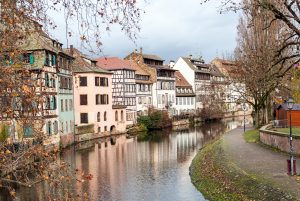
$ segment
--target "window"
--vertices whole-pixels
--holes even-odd
[[[80,113],[81,124],[82,123],[88,123],[88,113]]]
[[[115,111],[115,121],[118,121],[118,111]]]
[[[142,104],[142,102],[141,97],[138,97],[138,103],[141,104]]]
[[[121,114],[121,121],[124,121],[124,113],[122,109]]]
[[[48,110],[50,109],[50,97],[46,97],[45,102],[45,109]]]
[[[150,96],[148,99],[149,106],[150,105],[152,104],[152,100]]]
[[[71,112],[73,108],[72,99],[69,99],[69,109]]]
[[[100,78],[99,77],[95,77],[95,86],[100,86]]]
[[[102,77],[100,77],[100,86],[108,86],[108,78]]]
[[[107,112],[105,110],[104,115],[104,121],[107,121]]]
[[[87,99],[87,95],[80,95],[80,105],[87,105],[88,103]]]
[[[56,97],[54,96],[52,96],[51,104],[51,108],[52,110],[56,110],[57,108]]]
[[[107,131],[107,126],[105,126],[104,129],[104,131]]]
[[[100,122],[100,112],[98,112],[97,115],[97,122]]]
[[[102,132],[101,131],[101,127],[98,127],[98,133]]]
[[[79,77],[79,85],[82,86],[87,86],[87,77]]]
[[[96,96],[96,105],[100,105],[98,104],[102,105],[109,104],[109,98],[107,94],[100,94],[102,95],[98,94]]]
[[[49,87],[50,86],[50,82],[48,73],[45,73],[45,86]]]
[[[47,124],[46,128],[48,136],[49,135],[51,135],[52,134],[51,129],[51,122],[50,120]]]
[[[63,100],[61,100],[61,110],[63,113],[64,109],[63,104]]]
[[[66,98],[65,103],[65,111],[68,111],[68,100]]]

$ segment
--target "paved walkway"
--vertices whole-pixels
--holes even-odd
[[[228,133],[223,136],[225,147],[225,153],[238,167],[251,173],[251,172],[263,177],[264,178],[271,181],[284,191],[287,190],[293,193],[300,199],[300,181],[297,182],[296,177],[297,176],[291,177],[287,175],[287,164],[286,160],[289,159],[289,155],[284,153],[274,151],[256,143],[248,143],[244,140],[243,135],[243,128],[241,127],[228,132]],[[297,158],[297,172],[300,173],[300,158]],[[247,130],[253,128],[248,127]]]

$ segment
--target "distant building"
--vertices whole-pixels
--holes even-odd
[[[224,75],[226,86],[225,95],[226,110],[234,115],[239,115],[238,113],[243,111],[242,109],[243,97],[243,93],[244,95],[246,89],[244,84],[242,83],[238,83],[233,79],[232,78],[236,75],[235,71],[236,67],[236,63],[232,61],[216,58],[211,63]],[[251,106],[247,104],[246,105],[247,113],[251,113]]]
[[[210,86],[211,82],[210,81],[210,65],[208,64],[204,64],[203,60],[190,57],[180,57],[179,59],[174,66],[174,69],[178,70],[191,85],[196,95],[196,110],[199,112],[203,107],[203,101],[207,92],[206,91]]]
[[[174,106],[176,111],[175,115],[194,115],[195,113],[196,104],[195,103],[195,96],[196,96],[193,90],[192,85],[191,86],[179,71],[178,70],[175,74],[176,78],[176,102]]]
[[[112,96],[113,100],[112,101],[114,106],[120,106],[118,107],[126,106],[126,125],[132,125],[136,123],[137,116],[136,91],[136,83],[135,76],[136,68],[134,62],[129,61],[125,60],[115,57],[109,57],[107,58],[103,57],[97,59],[97,66],[101,68],[109,71],[113,73],[112,80],[112,91],[113,89]]]
[[[94,129],[93,133],[99,137],[117,133],[121,133],[126,131],[125,117],[126,107],[114,107],[112,99],[112,72],[96,67],[96,61],[88,58],[76,49],[73,48],[68,51],[75,57],[74,66],[74,94],[75,116],[75,123],[78,131],[83,127],[87,127],[92,126]]]
[[[138,64],[148,71],[153,82],[152,93],[153,107],[157,109],[164,110],[168,110],[169,114],[173,115],[175,112],[173,107],[175,103],[175,70],[169,66],[164,64],[164,60],[160,58],[160,57],[156,55],[146,54],[143,53],[142,48],[138,54],[138,52],[134,52],[127,56],[126,59],[130,59],[131,58],[139,63]]]

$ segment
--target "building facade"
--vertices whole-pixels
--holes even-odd
[[[210,81],[210,65],[208,64],[204,64],[203,60],[190,57],[180,57],[179,59],[174,66],[174,69],[178,70],[186,79],[192,86],[194,91],[196,95],[196,109],[198,113],[204,106],[203,104],[205,96],[210,87],[211,82]]]
[[[135,124],[137,120],[137,105],[136,103],[137,99],[136,90],[137,92],[136,85],[135,75],[136,69],[133,62],[125,60],[115,57],[106,58],[102,57],[97,59],[97,66],[101,68],[109,71],[113,73],[112,78],[112,102],[115,107],[126,107],[126,124],[131,125]]]
[[[75,116],[75,124],[77,128],[76,130],[81,130],[85,127],[93,127],[93,131],[94,137],[100,137],[126,132],[126,123],[125,116],[126,108],[121,107],[117,108],[113,106],[112,83],[112,72],[96,67],[96,61],[88,58],[78,51],[78,50],[74,48],[70,50],[76,59],[74,65],[74,94]]]
[[[193,90],[192,85],[190,85],[179,71],[178,70],[175,74],[176,78],[176,101],[174,106],[176,111],[175,115],[194,115],[196,111],[196,107],[195,96],[196,96]]]
[[[170,116],[176,113],[174,107],[175,101],[175,70],[169,66],[164,64],[164,60],[160,58],[160,57],[156,55],[144,54],[141,48],[139,52],[135,51],[126,57],[126,59],[133,59],[142,68],[149,73],[150,79],[153,83],[152,92],[152,106],[157,109],[162,110],[168,110]]]

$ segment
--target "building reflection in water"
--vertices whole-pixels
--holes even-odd
[[[143,140],[139,141],[135,138],[127,139],[125,135],[118,136],[115,145],[112,145],[109,138],[80,144],[72,147],[67,150],[62,154],[62,158],[71,164],[74,169],[77,168],[87,173],[91,173],[93,177],[92,181],[73,184],[77,194],[81,195],[85,192],[94,200],[204,200],[201,194],[195,189],[191,182],[189,174],[189,167],[191,162],[197,151],[207,143],[234,126],[240,126],[241,122],[238,120],[225,120],[227,121],[216,123],[207,123],[199,127],[189,128],[188,127],[178,128],[174,131],[163,131],[151,133],[147,140]],[[38,191],[33,193],[36,196],[41,197],[44,196],[36,193],[42,193],[44,187],[40,186]]]

